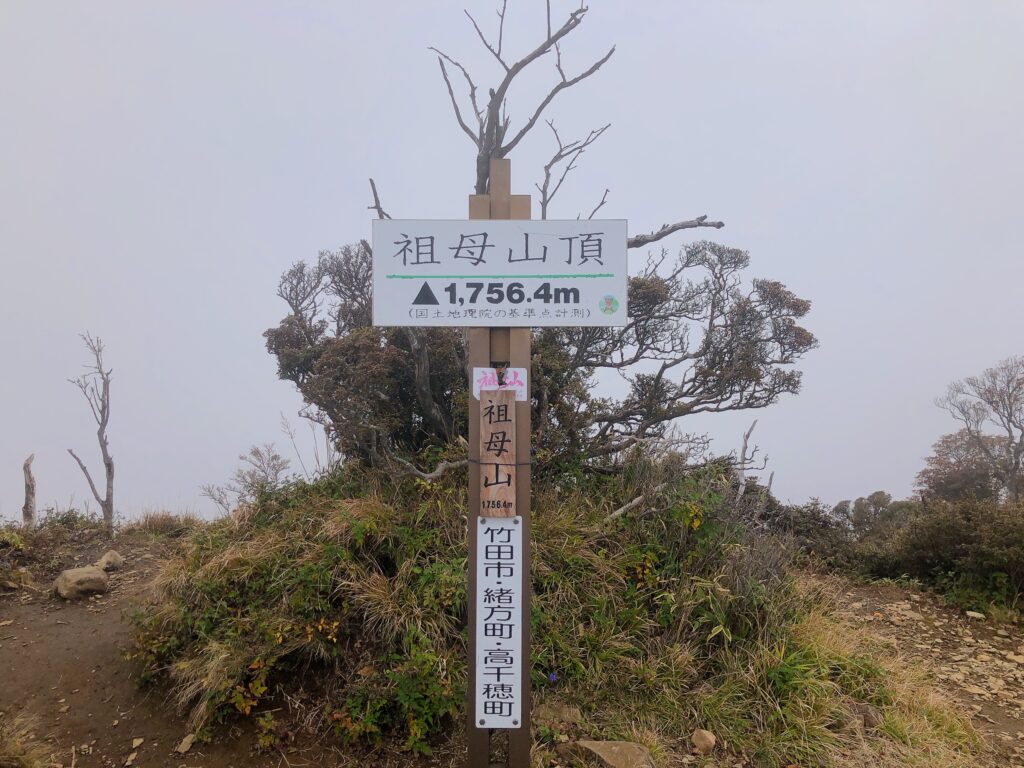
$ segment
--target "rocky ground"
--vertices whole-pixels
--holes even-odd
[[[34,564],[27,584],[0,595],[0,710],[6,717],[23,712],[35,716],[41,734],[52,742],[54,768],[111,768],[123,766],[151,766],[155,768],[261,768],[265,766],[307,766],[386,765],[372,756],[345,758],[330,747],[300,742],[287,753],[255,754],[253,735],[236,728],[220,729],[212,743],[189,743],[189,729],[160,689],[138,687],[133,665],[123,659],[131,636],[126,614],[142,597],[168,543],[152,536],[123,537],[113,543],[124,558],[123,567],[110,573],[107,593],[73,601],[59,600],[49,593],[53,578],[65,568],[88,565],[99,559],[110,546],[97,532],[85,532],[57,553]],[[945,606],[934,596],[891,586],[850,585],[837,609],[847,622],[868,627],[910,661],[929,670],[937,685],[972,711],[975,725],[994,748],[990,766],[1024,766],[1024,635],[1011,625],[1002,627]]]
[[[887,585],[852,586],[845,594],[846,601],[838,609],[839,614],[852,622],[865,625],[892,645],[895,652],[931,671],[936,686],[959,701],[973,716],[974,725],[993,747],[992,766],[1024,767],[1024,635],[1017,626],[997,626],[978,613],[972,617],[961,611],[949,608],[936,596]]]

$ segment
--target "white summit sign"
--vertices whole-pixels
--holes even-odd
[[[625,220],[382,220],[373,221],[373,324],[380,326],[474,326],[481,327],[622,326],[627,323],[627,224]]]

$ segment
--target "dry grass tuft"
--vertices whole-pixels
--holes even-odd
[[[868,765],[884,768],[921,767],[966,768],[977,765],[977,754],[985,750],[984,742],[972,725],[969,716],[935,688],[929,679],[927,671],[894,653],[892,648],[865,629],[833,618],[824,605],[819,605],[793,627],[794,642],[812,650],[823,659],[848,659],[877,669],[882,700],[875,702],[883,721],[877,728],[865,729],[863,720],[857,713],[853,699],[846,699],[845,726],[837,731],[835,743],[829,751],[829,764],[841,768],[853,768]]]
[[[36,735],[37,727],[33,720],[23,715],[7,716],[0,713],[0,768],[50,768],[53,764],[48,746]]]
[[[203,522],[196,515],[189,513],[179,514],[163,511],[145,511],[142,517],[125,522],[120,528],[121,535],[138,532],[157,536],[173,538],[182,536]]]

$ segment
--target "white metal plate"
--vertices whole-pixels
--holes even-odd
[[[522,657],[522,577],[523,560],[521,516],[505,518],[477,518],[477,592],[476,623],[475,726],[481,728],[520,728],[523,686],[529,684],[528,666],[529,660]]]
[[[373,324],[379,326],[472,326],[485,327],[624,326],[627,321],[627,226],[625,220],[382,220],[373,220]]]

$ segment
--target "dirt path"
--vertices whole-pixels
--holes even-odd
[[[891,586],[855,586],[845,593],[845,600],[838,613],[852,622],[865,625],[892,645],[895,651],[931,671],[936,686],[959,701],[967,711],[973,713],[973,723],[997,751],[994,765],[1024,768],[1024,634],[1015,626],[999,626],[987,621],[969,619],[963,612],[947,607],[934,596]]]
[[[273,766],[327,766],[368,765],[366,757],[346,759],[327,745],[305,744],[283,755],[255,754],[253,735],[236,727],[218,729],[212,744],[196,743],[185,755],[174,752],[189,728],[160,689],[138,688],[134,667],[123,659],[131,638],[126,612],[139,601],[166,545],[145,538],[116,541],[115,546],[126,559],[125,568],[112,575],[109,594],[73,604],[57,600],[47,594],[51,579],[62,568],[93,562],[108,546],[101,541],[85,541],[61,550],[64,554],[33,566],[34,586],[0,597],[0,710],[8,715],[25,711],[40,723],[40,734],[52,741],[54,766],[66,768],[120,768],[136,752],[132,765],[144,768],[266,768]],[[937,686],[960,701],[997,752],[992,766],[1024,766],[1024,637],[1018,628],[971,620],[930,596],[890,586],[851,586],[845,593],[837,612],[851,623],[863,625],[892,645],[895,651],[930,670]]]
[[[25,712],[36,718],[41,735],[54,742],[53,765],[68,768],[107,768],[124,766],[131,753],[137,753],[132,765],[142,768],[261,768],[265,766],[336,765],[337,761],[320,754],[259,755],[252,753],[253,737],[237,729],[222,730],[211,744],[196,743],[185,755],[174,752],[189,730],[159,689],[138,688],[133,665],[125,662],[123,653],[129,647],[130,629],[124,613],[138,600],[146,582],[152,577],[158,561],[151,544],[114,543],[126,560],[124,569],[111,575],[111,590],[105,595],[79,602],[63,602],[48,595],[49,578],[62,567],[88,564],[105,551],[106,545],[99,542],[78,547],[78,554],[64,559],[57,567],[44,567],[34,574],[35,586],[0,599],[0,711],[10,714]]]

